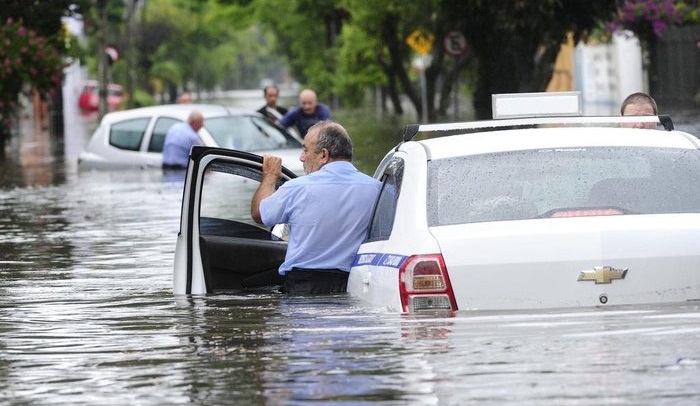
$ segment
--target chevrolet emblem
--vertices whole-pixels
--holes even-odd
[[[585,270],[580,272],[578,277],[578,281],[593,281],[597,284],[609,284],[612,280],[619,279],[624,279],[628,270],[629,269],[616,269],[609,266],[602,266],[600,267],[596,267],[592,270]]]

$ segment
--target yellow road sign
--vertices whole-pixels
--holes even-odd
[[[422,55],[427,54],[432,48],[435,38],[433,34],[426,30],[420,29],[415,29],[406,39],[406,43],[416,52]]]

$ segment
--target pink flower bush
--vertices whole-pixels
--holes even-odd
[[[33,31],[23,26],[22,21],[8,19],[4,25],[0,26],[0,44],[4,44],[0,49],[0,137],[7,137],[9,134],[13,116],[18,105],[19,95],[34,88],[43,96],[55,89],[62,79],[64,63],[59,53],[42,38]]]
[[[657,37],[661,37],[669,27],[683,24],[687,21],[692,22],[698,18],[700,4],[699,0],[616,0],[618,12],[611,21],[606,24],[607,31],[614,32],[625,30],[633,31],[642,41],[651,41]]]

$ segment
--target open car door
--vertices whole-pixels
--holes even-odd
[[[174,294],[203,294],[274,286],[283,284],[283,276],[278,274],[278,268],[286,255],[287,242],[253,221],[250,212],[251,199],[259,184],[262,173],[262,156],[235,150],[199,146],[194,146],[192,150],[184,184],[180,228],[177,239],[174,264],[173,285]],[[297,175],[283,166],[282,177],[276,187]]]

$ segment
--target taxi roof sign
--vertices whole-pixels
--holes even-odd
[[[528,93],[496,94],[492,95],[492,113],[494,119],[511,118],[558,116],[582,116],[581,92],[577,91],[571,92],[540,92]]]

